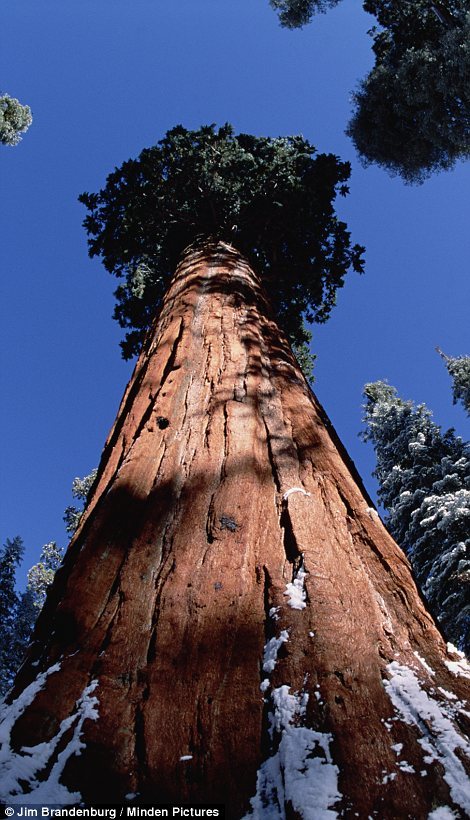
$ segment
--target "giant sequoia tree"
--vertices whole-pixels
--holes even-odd
[[[333,211],[335,192],[345,193],[349,168],[333,156],[319,155],[301,138],[273,140],[233,135],[229,128],[189,132],[177,127],[159,145],[114,172],[98,195],[85,195],[92,253],[102,254],[106,267],[119,277],[117,317],[128,330],[126,354],[144,337],[141,353],[107,441],[89,502],[38,620],[33,643],[8,700],[0,730],[3,796],[11,801],[53,802],[182,801],[226,803],[229,818],[409,817],[462,817],[470,808],[468,697],[468,669],[455,651],[448,652],[416,590],[406,558],[383,527],[327,417],[306,384],[287,341],[302,334],[302,315],[325,319],[348,267],[361,267],[361,252]]]

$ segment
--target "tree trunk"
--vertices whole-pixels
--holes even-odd
[[[383,527],[327,417],[309,389],[271,313],[257,276],[235,249],[220,243],[185,252],[135,369],[104,450],[94,492],[41,614],[30,653],[16,680],[3,725],[4,794],[28,793],[31,802],[120,802],[225,802],[228,817],[304,818],[308,820],[333,817],[427,818],[436,806],[451,806],[458,818],[470,811],[468,669],[456,653],[449,655],[415,587],[406,558]],[[33,754],[19,751],[44,742]]]

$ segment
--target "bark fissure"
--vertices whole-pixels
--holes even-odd
[[[273,479],[277,492],[280,493],[281,491],[281,485],[277,466],[273,451],[269,429],[268,424],[264,415],[262,418],[264,425],[266,436],[267,454],[270,466]]]
[[[293,572],[294,574],[296,562],[298,562],[302,554],[299,547],[288,509],[287,501],[284,501],[282,512],[280,518],[280,524],[283,534],[283,541],[285,553],[288,562],[293,565]]]

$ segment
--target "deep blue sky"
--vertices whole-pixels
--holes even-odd
[[[31,105],[35,123],[17,148],[0,148],[2,446],[0,539],[21,534],[27,549],[25,568],[37,559],[42,545],[51,538],[66,543],[62,520],[73,476],[87,474],[96,464],[133,364],[120,360],[118,325],[111,319],[115,283],[96,260],[89,261],[78,193],[97,190],[113,168],[155,142],[177,122],[193,129],[206,123],[231,121],[237,130],[273,136],[301,133],[323,151],[332,151],[352,162],[351,195],[339,205],[356,241],[367,245],[365,276],[350,274],[329,324],[315,329],[313,347],[318,356],[315,390],[372,492],[373,452],[358,440],[363,383],[385,377],[406,397],[427,403],[442,426],[454,426],[468,439],[468,424],[461,409],[453,407],[446,370],[434,350],[436,344],[452,355],[469,352],[468,210],[469,166],[437,176],[419,187],[409,187],[377,168],[362,169],[344,132],[350,110],[349,93],[373,62],[367,32],[373,20],[362,12],[358,0],[346,0],[302,31],[283,31],[266,0],[4,0],[1,11],[0,89]]]

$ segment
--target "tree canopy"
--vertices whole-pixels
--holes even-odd
[[[432,3],[415,0],[397,3],[369,0],[364,3],[364,8],[377,16],[381,29],[373,29],[375,66],[362,82],[353,97],[356,109],[347,130],[365,163],[376,162],[393,174],[400,174],[407,182],[420,182],[434,171],[450,169],[459,158],[470,157],[470,17],[467,4],[462,2]]]
[[[338,4],[341,0],[270,0],[270,5],[278,12],[280,21],[282,25],[288,28],[296,28],[301,27],[309,23],[314,14],[324,12],[328,9]]]
[[[268,285],[273,306],[284,329],[296,344],[304,341],[303,320],[322,322],[327,319],[348,269],[363,270],[363,247],[352,244],[347,226],[336,215],[334,201],[337,194],[347,195],[350,165],[331,154],[316,154],[312,145],[301,136],[282,138],[257,137],[246,134],[235,135],[229,124],[217,129],[213,124],[192,132],[179,125],[168,132],[156,146],[144,150],[136,160],[129,160],[107,177],[106,186],[98,193],[81,195],[80,200],[90,210],[84,224],[89,235],[90,256],[101,255],[107,270],[123,280],[116,290],[115,317],[124,328],[131,328],[122,344],[124,356],[128,358],[137,352],[143,335],[160,303],[182,249],[198,239],[228,240],[247,256]]]
[[[375,65],[353,94],[355,109],[347,130],[365,164],[378,163],[392,174],[399,174],[409,183],[421,182],[434,171],[450,169],[458,159],[467,159],[470,155],[470,15],[467,0],[446,0],[442,3],[422,0],[364,0],[363,5],[365,11],[375,16],[378,24],[370,30],[375,58]],[[279,13],[281,24],[290,28],[303,26],[318,12],[338,3],[332,2],[302,2],[298,0],[271,0],[271,4]]]
[[[379,482],[378,497],[387,511],[386,524],[392,535],[408,555],[422,591],[448,638],[466,652],[470,650],[470,556],[469,524],[470,520],[470,445],[455,435],[453,430],[442,432],[425,406],[401,399],[394,387],[380,381],[365,386],[364,393],[366,400],[364,420],[366,424],[364,439],[373,443],[377,459],[376,476]]]
[[[31,110],[28,105],[23,105],[15,98],[13,98],[4,93],[0,98],[0,143],[5,145],[14,146],[21,140],[21,135],[30,127],[32,120]]]

